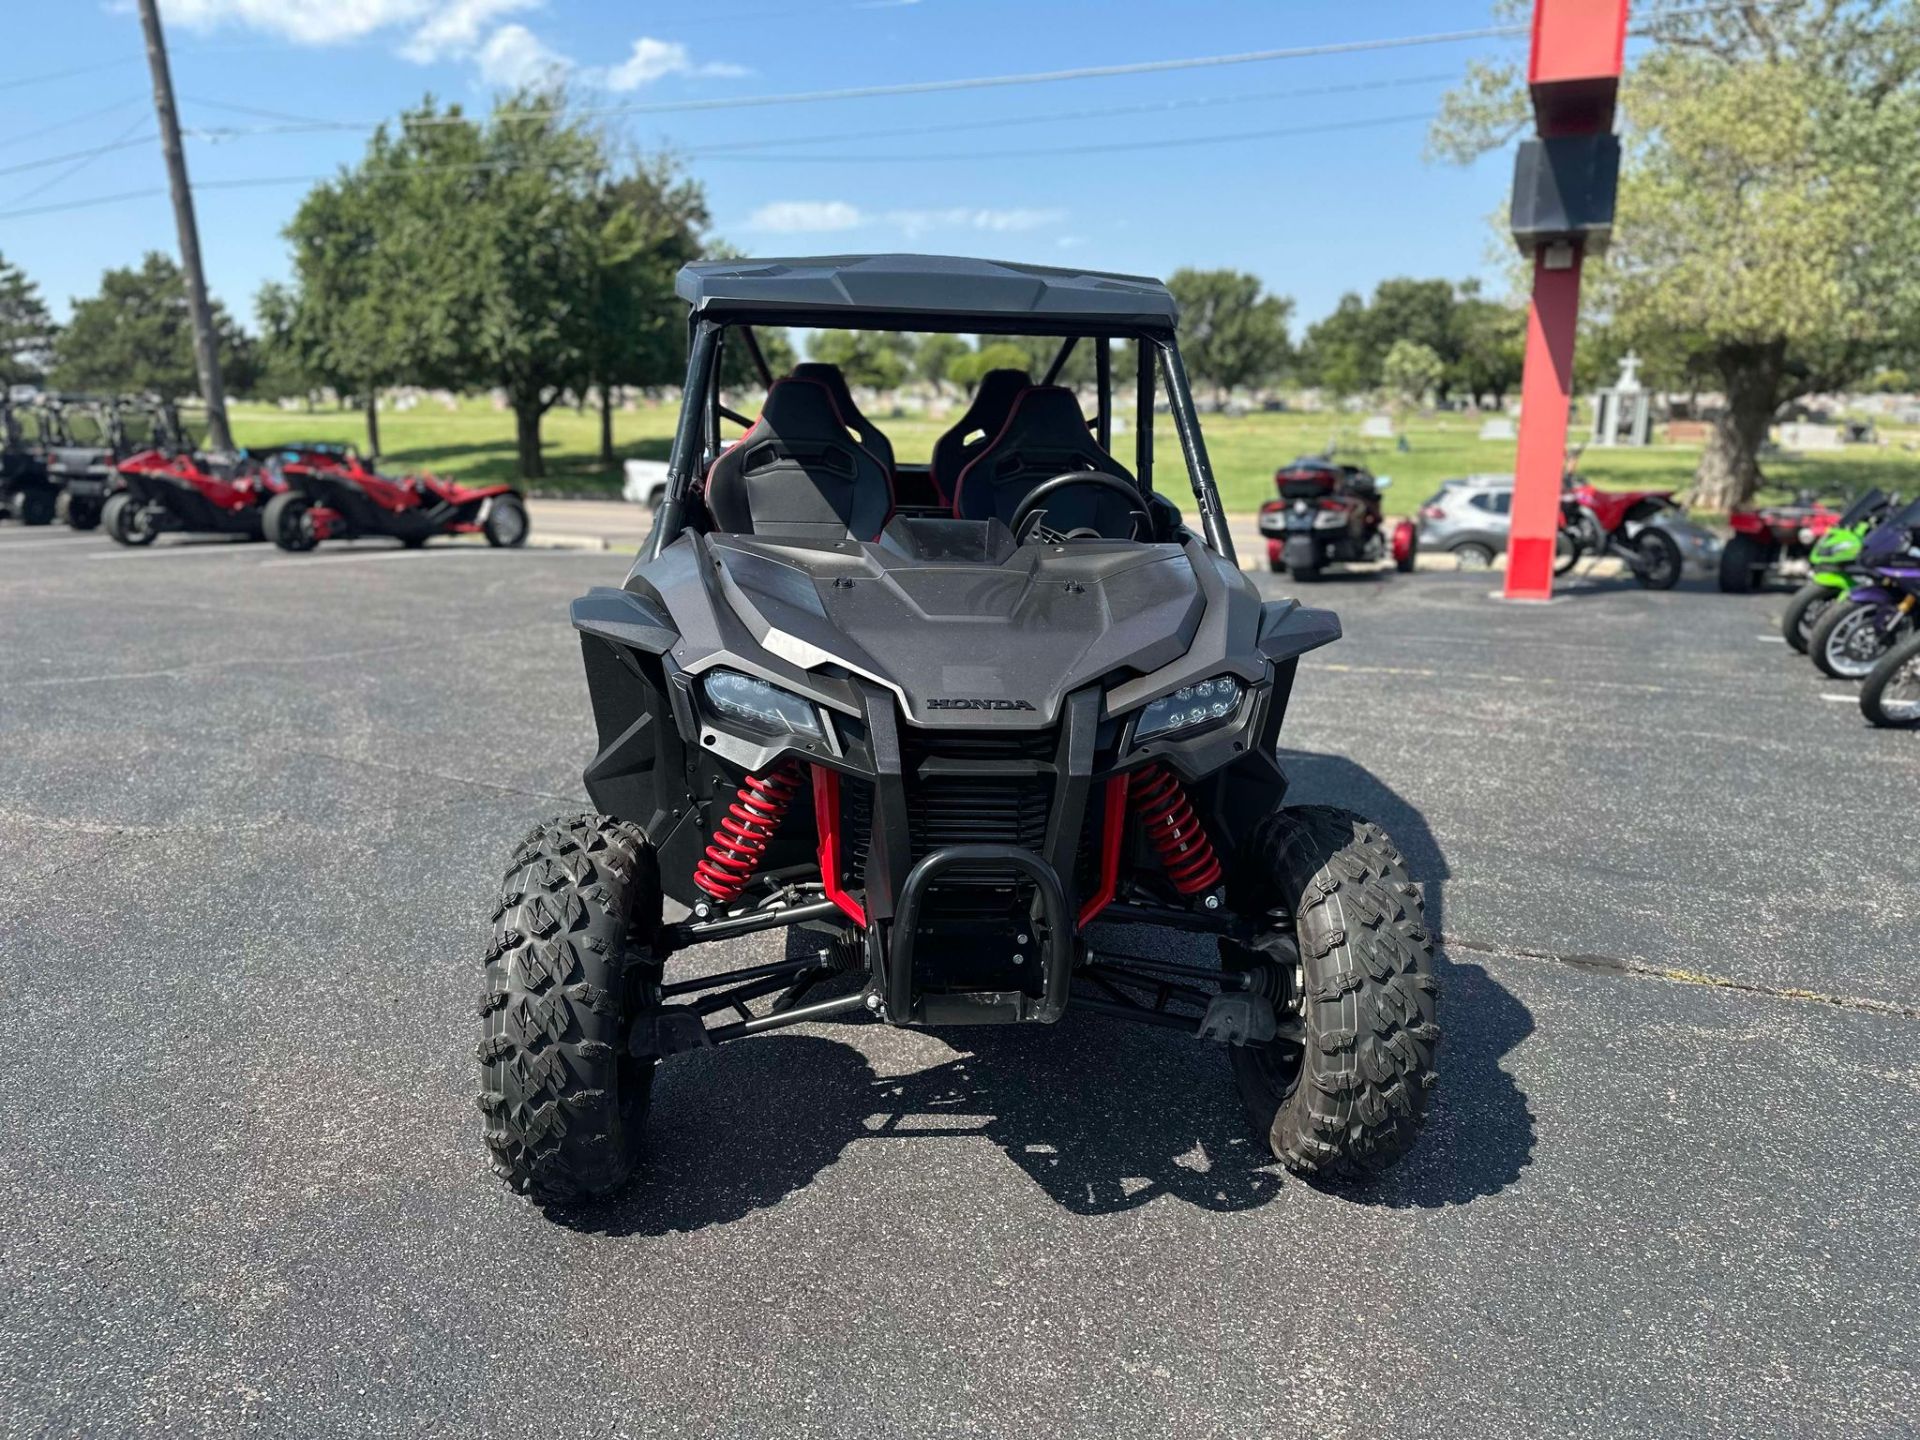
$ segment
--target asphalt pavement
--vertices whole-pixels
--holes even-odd
[[[1172,1034],[1084,1016],[1044,1029],[908,1032],[861,1024],[808,1026],[668,1063],[656,1089],[645,1178],[617,1204],[557,1219],[506,1193],[487,1172],[473,1092],[481,945],[500,865],[531,821],[578,807],[592,732],[566,601],[625,572],[621,553],[331,545],[307,557],[215,541],[120,551],[102,539],[0,525],[0,1094],[6,1097],[0,1208],[0,1434],[27,1436],[758,1436],[1913,1435],[1920,1408],[1920,853],[1914,846],[1920,743],[1866,728],[1848,694],[1770,638],[1783,596],[1655,595],[1602,579],[1541,608],[1496,604],[1489,575],[1366,576],[1317,586],[1348,636],[1304,663],[1285,735],[1299,794],[1368,810],[1401,841],[1443,940],[1441,1086],[1421,1149],[1378,1189],[1323,1190],[1280,1172],[1247,1129],[1221,1052]],[[775,958],[765,938],[707,963]]]

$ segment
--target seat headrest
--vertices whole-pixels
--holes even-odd
[[[849,427],[829,386],[819,381],[796,374],[776,381],[768,390],[755,430],[766,429],[797,438],[846,438]]]

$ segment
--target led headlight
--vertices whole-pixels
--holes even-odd
[[[748,729],[772,736],[791,735],[819,738],[822,734],[820,721],[811,703],[768,682],[729,669],[714,669],[701,678],[704,695],[717,714]]]
[[[1232,716],[1239,707],[1243,687],[1232,677],[1224,675],[1183,687],[1173,693],[1150,702],[1141,712],[1134,731],[1136,741],[1160,735],[1216,724]]]

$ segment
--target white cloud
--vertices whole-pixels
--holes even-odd
[[[588,78],[594,83],[614,92],[632,92],[669,75],[700,77],[734,77],[749,73],[745,68],[724,62],[695,63],[686,45],[643,36],[635,41],[629,57],[619,64],[592,72]]]
[[[748,229],[779,233],[815,233],[854,229],[868,222],[858,207],[839,201],[780,201],[764,205],[745,222]]]
[[[303,44],[328,44],[360,39],[384,29],[429,20],[436,12],[449,7],[443,0],[162,0],[166,20],[189,29],[209,30],[228,24],[276,35]]]
[[[502,16],[538,7],[542,0],[453,0],[439,6],[421,23],[401,49],[402,56],[416,63],[429,64],[445,58],[473,56],[479,50],[481,33],[492,22]]]
[[[495,30],[474,56],[481,76],[489,84],[506,88],[548,84],[564,77],[571,69],[571,62],[545,45],[537,36],[519,24],[508,24]]]
[[[1044,228],[1065,220],[1066,212],[1060,209],[955,207],[935,209],[900,209],[882,212],[867,212],[845,201],[778,201],[764,205],[747,220],[744,228],[777,233],[819,233],[868,227],[891,228],[913,239],[932,232],[970,230],[997,233],[1021,232]]]

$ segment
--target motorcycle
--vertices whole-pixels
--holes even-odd
[[[1899,496],[1889,496],[1875,487],[1856,499],[1840,516],[1833,526],[1817,539],[1809,555],[1812,577],[1791,596],[1781,622],[1783,638],[1795,650],[1806,654],[1811,632],[1832,604],[1845,599],[1860,578],[1856,566],[1865,537],[1900,504]]]
[[[1684,562],[1680,543],[1665,526],[1675,521],[1684,521],[1684,514],[1673,500],[1673,491],[1602,491],[1578,475],[1568,475],[1562,487],[1562,529],[1572,553],[1562,550],[1556,560],[1556,573],[1563,573],[1583,558],[1611,556],[1622,560],[1643,588],[1662,590],[1673,588],[1681,578]]]
[[[1915,630],[1920,611],[1920,500],[1915,500],[1871,532],[1862,545],[1858,562],[1862,577],[1843,602],[1831,605],[1809,635],[1809,655],[1821,672],[1835,679],[1864,679],[1879,660]]]
[[[1401,518],[1387,531],[1378,495],[1392,482],[1361,467],[1318,458],[1303,458],[1279,469],[1274,476],[1280,498],[1260,506],[1258,525],[1267,547],[1269,568],[1276,572],[1290,571],[1299,582],[1315,582],[1329,563],[1373,562],[1391,556],[1398,572],[1411,572],[1417,557],[1417,536],[1413,520]]]

